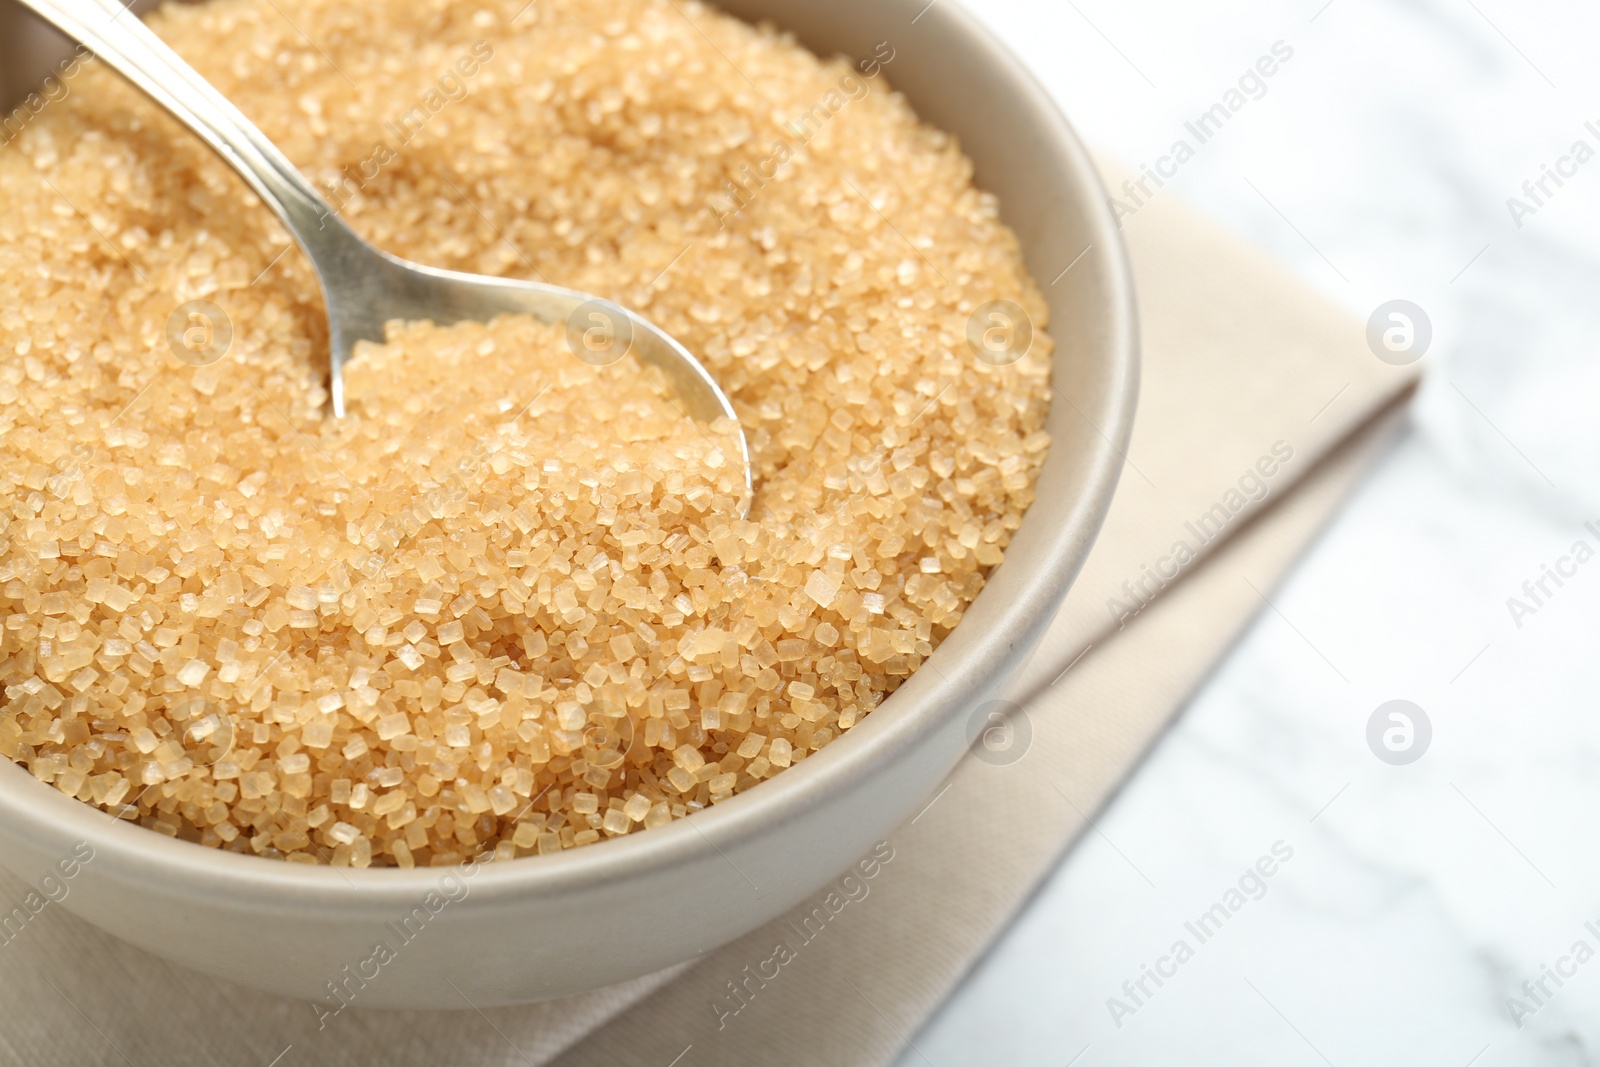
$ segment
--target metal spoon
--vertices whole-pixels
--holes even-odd
[[[660,368],[692,418],[707,424],[724,417],[734,425],[746,484],[743,512],[754,490],[749,448],[731,403],[707,371],[679,342],[639,315],[593,295],[540,283],[466,274],[411,263],[385,253],[360,238],[260,130],[117,0],[20,0],[24,6],[95,53],[97,57],[153,99],[213,148],[274,210],[310,260],[323,290],[330,329],[330,392],[334,415],[346,413],[342,369],[358,340],[384,342],[386,322],[430,320],[441,325],[466,320],[487,321],[500,314],[525,313],[547,322],[562,323],[586,360],[597,365],[615,361],[631,350],[642,362]]]

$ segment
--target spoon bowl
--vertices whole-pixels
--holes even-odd
[[[89,49],[213,148],[277,214],[313,266],[323,292],[329,323],[329,387],[333,415],[343,417],[347,406],[342,371],[359,341],[384,342],[387,324],[396,321],[431,321],[441,326],[462,321],[487,322],[503,314],[526,314],[549,323],[564,324],[574,355],[593,365],[609,365],[632,353],[642,364],[662,370],[680,413],[704,425],[726,420],[736,439],[746,487],[739,517],[747,513],[754,492],[749,446],[730,400],[696,358],[674,338],[638,314],[600,297],[544,283],[468,274],[411,263],[381,251],[361,238],[254,124],[116,0],[20,0],[25,7]]]

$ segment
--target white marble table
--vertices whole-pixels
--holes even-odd
[[[1278,41],[1294,53],[1163,188],[1268,249],[1306,281],[1363,319],[1388,299],[1414,300],[1433,321],[1429,374],[1410,434],[1371,477],[1274,598],[1283,614],[1260,617],[1146,762],[1013,928],[902,1058],[901,1066],[1010,1065],[1566,1065],[1600,1060],[1600,554],[1579,564],[1575,541],[1598,552],[1600,507],[1600,361],[1595,351],[1600,271],[1600,10],[1573,0],[1209,0],[975,0],[973,6],[1047,82],[1089,141],[1125,161],[1153,164]],[[1366,722],[1380,703],[1413,700],[1433,725],[1427,754],[1408,766],[1383,763],[1367,745]],[[1203,944],[1187,929],[1278,841],[1294,851],[1250,902]],[[1180,964],[1167,954],[1180,938],[1196,950]],[[1147,965],[1172,977],[1138,985]]]

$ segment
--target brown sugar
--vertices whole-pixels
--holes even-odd
[[[0,157],[0,750],[56,789],[172,837],[289,861],[402,867],[543,854],[660,825],[750,789],[840,738],[921,666],[977,595],[1028,507],[1046,453],[1050,347],[1044,302],[954,139],[921,123],[881,73],[872,77],[700,5],[659,0],[554,0],[466,5],[440,0],[217,0],[157,11],[149,24],[283,148],[360,234],[394,254],[452,269],[549,280],[636,308],[698,355],[735,403],[755,459],[756,495],[748,519],[738,519],[742,478],[726,428],[692,424],[630,359],[598,369],[573,358],[561,327],[510,317],[488,324],[394,324],[388,344],[365,346],[347,369],[350,416],[328,417],[325,320],[314,274],[267,209],[190,134],[92,60]],[[1031,348],[1013,360],[976,359],[967,339],[975,310],[996,299],[1019,304],[1034,326]],[[177,323],[232,330],[220,359],[178,359],[167,335],[175,312],[199,300],[213,317]]]

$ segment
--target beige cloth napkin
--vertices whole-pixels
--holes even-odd
[[[1046,638],[1014,688],[1033,734],[1023,758],[1006,766],[966,759],[924,811],[885,842],[878,874],[809,941],[794,933],[825,892],[788,917],[683,967],[582,996],[521,1008],[435,1013],[352,1012],[319,1034],[312,1008],[196,975],[126,946],[51,906],[0,952],[0,1064],[76,1063],[427,1065],[452,1062],[587,1065],[878,1065],[892,1059],[1009,920],[1271,593],[1272,586],[1335,508],[1395,425],[1416,373],[1382,363],[1366,349],[1363,327],[1287,279],[1284,271],[1199,220],[1170,197],[1151,202],[1126,222],[1143,312],[1144,380],[1139,419],[1116,502],[1087,566]],[[782,940],[794,953],[769,982],[751,979]],[[0,902],[21,899],[22,887],[0,875]],[[743,1008],[729,993],[734,981],[744,983]]]

